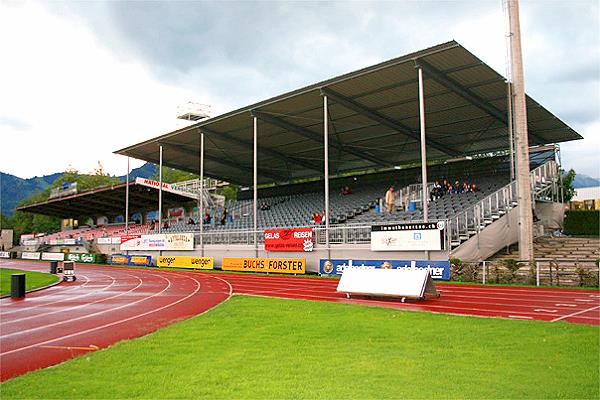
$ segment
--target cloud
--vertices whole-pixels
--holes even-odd
[[[123,160],[111,155],[112,150],[145,140],[176,127],[175,107],[190,100],[211,104],[213,112],[217,114],[322,80],[452,39],[457,40],[500,73],[505,75],[505,23],[500,1],[317,2],[207,1],[201,2],[82,2],[0,3],[0,42],[9,64],[0,79],[0,110],[14,121],[27,121],[27,125],[2,124],[3,138],[27,134],[41,151],[27,148],[40,162],[33,165],[19,164],[17,159],[0,159],[0,169],[20,176],[53,172],[71,162],[78,168],[91,170],[99,158],[113,174],[123,170]],[[527,93],[587,138],[564,148],[574,157],[566,157],[576,169],[587,169],[598,160],[578,156],[593,147],[600,118],[599,109],[600,41],[597,1],[567,2],[521,1],[521,16]],[[12,146],[23,146],[22,138],[9,139]],[[58,157],[69,151],[69,157]]]

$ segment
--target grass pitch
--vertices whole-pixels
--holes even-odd
[[[16,269],[0,268],[0,296],[2,296],[10,294],[11,288],[11,274],[24,273],[26,274],[26,291],[33,289],[49,285],[56,282],[60,279],[59,277],[48,273],[25,271]]]
[[[324,302],[236,296],[206,314],[173,325],[141,338],[117,344],[108,349],[85,355],[51,368],[33,372],[0,384],[1,399],[46,398],[303,398],[599,398],[599,328],[586,325],[464,317]]]

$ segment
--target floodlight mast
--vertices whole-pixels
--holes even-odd
[[[506,0],[510,30],[510,60],[512,76],[512,86],[515,146],[516,160],[516,176],[518,192],[519,250],[519,260],[528,261],[533,260],[533,206],[529,167],[529,153],[526,105],[520,29],[518,0]]]

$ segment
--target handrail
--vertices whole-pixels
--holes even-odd
[[[506,185],[488,195],[459,214],[449,218],[448,228],[451,233],[451,243],[458,244],[464,239],[468,238],[472,232],[479,232],[486,224],[491,222],[502,214],[508,211],[517,204],[517,186],[516,181],[511,181]],[[530,172],[532,192],[534,196],[538,193],[535,189],[540,185],[555,184],[556,175],[558,172],[557,162],[551,160],[537,167]]]

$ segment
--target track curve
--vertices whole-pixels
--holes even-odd
[[[232,293],[231,286],[225,281],[216,277],[183,271],[165,271],[93,265],[78,265],[76,271],[79,281],[61,284],[41,291],[28,294],[24,300],[0,299],[0,380],[5,380],[33,370],[56,364],[80,354],[106,347],[119,341],[145,335],[173,322],[202,313],[230,297]],[[0,267],[47,272],[48,266],[44,263],[1,260]]]

